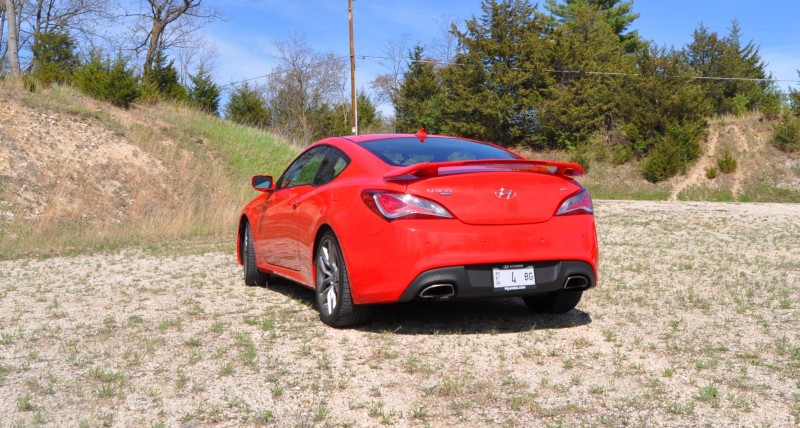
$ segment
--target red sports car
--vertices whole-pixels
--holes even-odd
[[[588,192],[572,178],[585,172],[579,164],[526,159],[510,150],[489,143],[447,136],[427,136],[423,132],[416,134],[371,135],[328,138],[311,145],[293,161],[277,181],[266,175],[253,176],[252,187],[261,193],[243,208],[239,226],[237,257],[244,270],[244,282],[249,285],[265,285],[272,274],[284,277],[314,290],[322,322],[337,328],[366,322],[374,305],[418,299],[475,299],[521,297],[532,310],[545,313],[564,313],[574,308],[585,290],[596,286],[598,253],[592,201]]]

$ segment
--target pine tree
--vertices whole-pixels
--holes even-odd
[[[34,34],[34,42],[32,47],[33,59],[32,65],[33,69],[33,76],[42,84],[47,86],[53,83],[66,83],[70,81],[71,75],[81,62],[74,53],[76,46],[75,41],[65,32],[55,31],[51,32],[39,33]]]
[[[591,136],[613,128],[620,116],[620,94],[626,90],[625,77],[612,74],[606,75],[602,73],[635,73],[633,57],[624,55],[622,43],[598,9],[586,3],[578,3],[571,6],[571,19],[558,26],[552,33],[552,69],[556,71],[557,84],[551,87],[547,98],[541,105],[541,131],[547,140],[559,147],[572,147],[586,143]]]
[[[156,52],[152,66],[143,78],[143,97],[147,99],[156,99],[163,98],[177,100],[187,100],[186,88],[180,82],[177,70],[174,65],[174,60],[169,60],[162,50],[160,49]]]
[[[140,96],[138,81],[132,70],[128,65],[130,61],[119,52],[113,61],[100,51],[91,51],[88,60],[81,65],[73,74],[73,81],[83,92],[97,99],[110,102],[121,107],[127,108]]]
[[[789,93],[789,99],[790,107],[792,111],[794,116],[800,117],[800,91],[790,88]],[[800,77],[800,70],[797,70],[798,77]]]
[[[412,133],[423,127],[430,133],[439,133],[441,129],[441,90],[434,64],[430,59],[425,59],[423,55],[423,48],[418,45],[409,53],[408,68],[396,93],[391,97],[395,108],[396,128],[398,132]]]
[[[270,113],[265,100],[259,91],[251,87],[246,81],[244,83],[236,87],[230,97],[229,101],[225,107],[225,114],[226,118],[234,122],[249,126],[264,128],[270,125],[271,120]]]
[[[710,31],[702,25],[694,32],[692,42],[684,49],[687,62],[698,76],[714,78],[766,79],[766,65],[761,59],[758,47],[751,42],[742,46],[739,25],[734,19],[729,35],[722,38],[715,32]],[[759,108],[762,104],[772,102],[769,95],[772,90],[769,83],[763,81],[729,80],[704,79],[704,86],[717,114],[732,113],[740,114],[744,110]]]
[[[454,30],[459,41],[460,51],[456,56],[453,64],[442,70],[443,91],[442,114],[443,132],[496,142],[508,146],[545,144],[537,133],[538,127],[538,106],[543,94],[553,82],[552,74],[548,70],[548,47],[545,17],[527,0],[502,1],[494,0],[483,0],[482,4],[483,16],[467,21],[465,32]]]
[[[581,8],[590,7],[600,12],[604,20],[619,38],[623,48],[627,52],[633,52],[641,41],[637,31],[625,32],[640,15],[633,12],[633,0],[622,1],[618,0],[547,0],[546,8],[552,15],[558,23],[562,24],[575,20]]]
[[[190,76],[191,86],[188,91],[188,98],[192,103],[205,112],[215,115],[219,115],[220,89],[214,82],[210,72],[201,66],[196,74]]]

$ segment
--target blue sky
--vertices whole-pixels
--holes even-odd
[[[232,0],[219,7],[226,18],[203,29],[206,40],[216,47],[218,57],[215,76],[218,83],[224,84],[267,74],[277,62],[274,53],[273,40],[285,40],[292,31],[304,37],[311,47],[319,51],[332,51],[338,56],[349,56],[349,45],[347,0]],[[774,78],[789,81],[781,83],[782,87],[800,87],[796,71],[800,66],[800,0],[634,0],[634,10],[641,15],[631,26],[644,38],[663,46],[681,47],[690,42],[692,33],[701,22],[709,29],[726,36],[734,18],[739,21],[743,42],[752,41],[760,47],[760,52]],[[412,44],[431,46],[440,34],[442,23],[462,21],[481,14],[480,0],[354,0],[355,43],[356,55],[385,56],[387,43],[405,38]],[[378,60],[359,57],[357,61],[357,88],[368,89],[370,80],[388,71]]]

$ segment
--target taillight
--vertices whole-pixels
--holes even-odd
[[[375,191],[366,191],[362,193],[362,199],[369,208],[381,216],[389,220],[399,219],[430,218],[453,218],[453,216],[449,211],[439,204],[433,201],[415,196],[410,194]]]
[[[588,191],[584,189],[578,193],[563,202],[555,215],[577,214],[582,213],[593,213],[593,206],[591,198]]]

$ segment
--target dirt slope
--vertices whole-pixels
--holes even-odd
[[[670,180],[670,200],[711,200],[800,202],[800,156],[783,153],[768,144],[772,134],[772,124],[766,121],[757,113],[739,117],[726,116],[711,121],[707,137],[702,147],[703,153],[700,158],[685,175],[680,175]],[[711,168],[719,169],[716,161],[728,153],[738,163],[735,172],[728,174],[719,173],[716,177],[709,179],[706,172]]]
[[[17,94],[5,90],[0,106],[0,220],[11,221],[73,222],[78,221],[121,222],[129,210],[156,210],[168,200],[171,192],[169,175],[161,160],[130,142],[125,133],[131,131],[130,113],[80,96],[73,112],[42,103],[42,98],[25,93]],[[122,125],[122,118],[129,120],[127,126]]]

